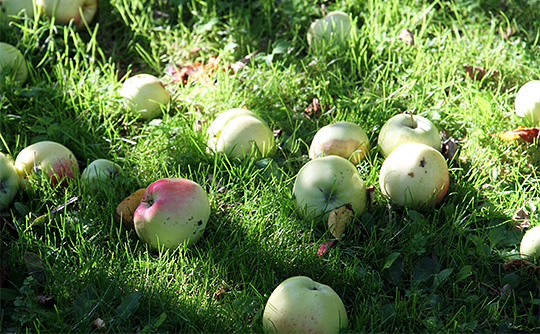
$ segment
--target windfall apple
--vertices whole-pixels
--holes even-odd
[[[124,83],[120,91],[120,96],[126,99],[127,107],[129,110],[137,115],[142,119],[149,120],[153,119],[161,115],[161,109],[169,103],[170,95],[159,79],[152,75],[148,74],[138,74],[127,79]]]
[[[525,257],[533,259],[533,261],[537,261],[540,257],[540,224],[526,231],[522,238],[520,245],[520,254]]]
[[[194,181],[183,178],[165,178],[155,181],[146,188],[141,201],[134,213],[133,218],[135,230],[140,239],[156,250],[160,247],[175,248],[182,244],[192,245],[202,236],[210,216],[210,204],[206,193],[200,185]]]
[[[540,121],[540,80],[534,80],[526,83],[519,89],[516,95],[515,100],[515,109],[516,115],[520,117],[525,118],[533,125],[538,125]]]
[[[263,328],[266,333],[338,333],[346,331],[348,327],[348,318],[346,310],[342,300],[338,294],[329,286],[314,281],[310,278],[305,276],[295,276],[285,280],[277,286],[270,296],[265,306],[263,314]]]
[[[29,17],[34,17],[35,4],[35,0],[0,0],[0,22],[9,22],[14,17],[21,15],[25,15]]]
[[[342,121],[327,125],[318,130],[312,140],[309,151],[309,157],[313,159],[324,156],[331,155],[337,155],[349,160],[355,165],[359,164],[365,157],[371,147],[369,139],[366,133],[359,124],[346,121]]]
[[[6,75],[16,82],[26,82],[28,75],[28,69],[26,61],[19,49],[12,45],[4,42],[0,42],[0,71],[1,75]]]
[[[0,210],[6,209],[11,203],[13,199],[17,193],[19,189],[19,177],[12,160],[6,155],[0,152]]]
[[[391,152],[384,161],[380,170],[379,181],[380,188],[383,194],[396,204],[418,210],[428,209],[433,207],[442,201],[448,191],[449,185],[449,174],[446,160],[440,152],[432,147],[424,144],[408,142],[401,145]]]
[[[85,168],[81,174],[81,183],[90,190],[94,192],[98,191],[104,188],[110,187],[112,182],[114,182],[115,178],[122,174],[122,168],[117,164],[109,160],[105,159],[97,159],[93,161]]]
[[[67,25],[72,19],[77,28],[82,29],[85,27],[85,23],[90,25],[98,9],[98,0],[36,0],[37,7],[40,11],[45,13],[50,18],[54,18],[56,22]]]
[[[347,13],[340,11],[334,11],[329,13],[322,18],[315,21],[311,24],[308,30],[307,37],[308,44],[314,51],[331,45],[345,46],[354,35],[356,33],[356,29],[350,17]]]
[[[41,141],[30,145],[23,149],[17,156],[15,160],[15,167],[20,177],[21,186],[25,189],[28,185],[28,178],[35,177],[41,177],[40,173],[44,173],[52,185],[57,185],[66,186],[69,180],[79,177],[79,167],[78,162],[73,153],[66,147],[59,143],[51,141]]]
[[[327,221],[330,211],[339,207],[349,204],[356,217],[360,216],[365,211],[367,200],[367,192],[365,184],[356,168],[351,162],[344,158],[339,156],[331,155],[311,160],[304,165],[297,174],[293,188],[293,197],[298,211],[301,217],[306,220],[319,219],[321,223]]]

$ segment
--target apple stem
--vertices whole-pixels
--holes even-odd
[[[409,113],[411,120],[411,126],[412,128],[416,128],[415,120],[414,119],[413,114],[410,110]]]

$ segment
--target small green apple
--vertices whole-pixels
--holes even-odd
[[[340,333],[346,331],[348,327],[348,319],[346,310],[342,300],[336,292],[329,286],[313,281],[311,278],[303,276],[295,276],[287,279],[277,286],[270,296],[265,306],[263,314],[263,328],[265,333]]]
[[[384,161],[380,170],[379,181],[380,187],[383,194],[389,197],[391,201],[399,205],[408,207],[414,209],[427,209],[436,205],[442,201],[448,191],[449,183],[449,175],[446,161],[441,153],[437,150],[425,144],[408,142],[401,145],[391,152]]]
[[[540,224],[528,230],[523,236],[520,245],[520,254],[525,257],[530,257],[535,261],[540,258]]]
[[[275,141],[273,132],[264,120],[252,112],[244,109],[235,108],[227,110],[217,116],[215,120],[210,125],[207,131],[208,148],[216,152],[223,152],[230,158],[238,158],[242,159],[253,154],[258,158],[262,158],[271,154],[275,147]]]
[[[122,168],[117,164],[109,160],[105,159],[98,159],[93,161],[85,168],[81,174],[81,181],[86,187],[92,191],[97,191],[104,187],[108,187],[113,182],[116,177],[122,173]]]
[[[0,152],[0,210],[7,208],[12,201],[19,189],[19,177],[12,160],[7,156]]]
[[[307,39],[309,46],[313,49],[317,49],[329,45],[346,45],[349,39],[356,33],[356,29],[349,15],[341,11],[332,11],[322,18],[315,21],[311,24],[307,34]]]
[[[526,118],[535,125],[539,124],[540,118],[540,80],[534,80],[526,83],[519,89],[517,94],[515,98],[515,111],[517,116]]]
[[[166,248],[175,248],[186,242],[188,246],[194,244],[202,235],[206,227],[210,214],[210,204],[206,193],[200,185],[192,180],[181,178],[166,178],[155,181],[146,188],[141,201],[133,215],[133,219],[135,230],[140,239],[156,249],[162,246]]]
[[[20,51],[14,46],[8,43],[0,42],[0,72],[2,75],[6,75],[10,77],[17,82],[25,82],[28,76],[28,70],[26,61],[24,57]]]
[[[53,185],[59,184],[65,187],[69,180],[78,177],[79,171],[79,165],[73,153],[66,147],[60,143],[49,141],[41,141],[30,145],[23,149],[17,156],[15,160],[15,167],[20,177],[21,187],[26,188],[28,185],[28,178],[37,176],[41,173],[45,173]]]
[[[34,12],[35,0],[0,0],[0,21],[10,21],[10,17],[14,17],[24,12],[28,17],[34,17]]]
[[[306,163],[299,171],[296,177],[293,189],[293,193],[296,206],[301,217],[305,219],[317,219],[321,218],[323,222],[328,220],[328,216],[331,210],[332,210],[350,203],[352,210],[357,217],[361,215],[365,209],[367,201],[367,191],[364,182],[355,166],[349,161],[341,156],[331,155],[312,160]]]
[[[440,150],[441,146],[441,141],[438,130],[434,124],[428,119],[418,115],[407,114],[398,114],[390,118],[383,126],[379,134],[378,141],[379,150],[382,156],[386,158],[395,148],[404,143],[409,142],[423,143],[436,149],[436,150]]]
[[[161,114],[161,107],[169,103],[169,93],[157,77],[147,74],[139,74],[127,79],[124,83],[120,91],[120,96],[125,98],[129,109],[141,118],[145,120],[150,120],[157,117]]]
[[[370,144],[368,136],[361,126],[355,123],[345,121],[341,121],[325,126],[318,130],[313,139],[310,146],[309,155],[311,159],[323,156],[332,155],[337,155],[349,160],[355,165],[359,164],[365,157],[370,148]]]
[[[81,29],[85,27],[85,21],[89,24],[93,19],[98,9],[98,0],[35,0],[39,10],[43,12],[50,18],[54,17],[57,23],[66,24],[73,20],[77,28]]]

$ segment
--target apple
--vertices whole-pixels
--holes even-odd
[[[134,213],[133,218],[135,230],[140,239],[156,249],[161,246],[168,248],[175,248],[184,243],[191,246],[201,237],[206,227],[210,213],[210,204],[206,193],[199,184],[191,180],[183,178],[165,178],[155,181],[146,188],[141,201]]]
[[[57,23],[66,24],[73,20],[77,28],[82,29],[85,27],[85,21],[88,25],[92,21],[98,9],[98,0],[36,0],[38,10],[45,13],[49,18],[54,18]]]
[[[313,50],[328,45],[334,44],[345,45],[350,38],[354,36],[356,29],[349,15],[341,11],[334,11],[329,13],[321,19],[318,19],[311,24],[308,30],[307,37],[308,44]]]
[[[17,156],[15,160],[15,167],[19,175],[22,187],[25,188],[28,184],[28,178],[37,176],[39,177],[41,173],[45,173],[52,185],[57,185],[66,186],[69,179],[73,179],[77,177],[79,173],[79,165],[73,153],[65,146],[56,142],[48,141],[41,141],[30,145],[23,149]]]
[[[24,57],[20,51],[14,46],[8,43],[0,42],[0,71],[3,75],[7,75],[15,81],[20,82],[25,82],[28,76],[28,70],[26,61]]]
[[[223,152],[230,158],[236,158],[243,159],[252,154],[258,158],[262,158],[271,154],[275,147],[274,133],[263,119],[252,112],[244,109],[234,108],[236,109],[229,109],[218,115],[215,120],[211,123],[207,131],[208,148],[216,152]]]
[[[428,119],[422,116],[409,114],[399,114],[392,117],[383,125],[379,134],[378,141],[379,151],[381,152],[382,156],[386,158],[395,148],[404,143],[409,142],[423,143],[436,149],[436,150],[440,150],[441,146],[441,141],[438,130],[434,124]]]
[[[0,152],[0,210],[3,210],[9,206],[19,189],[19,177],[12,160],[7,156]]]
[[[519,117],[523,117],[527,119],[536,126],[540,120],[540,80],[534,80],[526,83],[519,89],[515,98],[515,112]]]
[[[370,144],[368,136],[361,126],[355,123],[345,121],[341,121],[323,127],[317,131],[311,143],[308,156],[312,159],[323,156],[330,155],[337,155],[347,159],[356,165],[360,163],[370,149]]]
[[[81,182],[92,191],[97,191],[102,188],[109,186],[113,182],[116,177],[122,173],[122,168],[117,164],[109,160],[105,159],[98,159],[93,161],[85,168],[81,174]]]
[[[34,17],[34,10],[35,0],[0,0],[0,20],[9,20],[9,17],[13,17],[18,16],[23,11],[28,17]]]
[[[433,207],[442,201],[448,191],[449,183],[449,175],[446,160],[440,152],[430,146],[424,144],[411,142],[402,144],[392,151],[384,161],[380,169],[379,182],[382,193],[389,198],[393,203],[415,209],[427,209]]]
[[[525,257],[529,257],[534,259],[535,262],[540,256],[540,224],[528,230],[523,236],[520,245],[520,254]]]
[[[120,91],[120,95],[126,99],[128,107],[131,111],[137,114],[141,118],[145,120],[150,120],[157,117],[161,114],[161,107],[165,105],[169,102],[169,93],[165,88],[159,79],[152,75],[146,74],[139,74],[127,79],[124,83]]]
[[[293,195],[297,209],[301,217],[305,219],[316,219],[321,218],[323,222],[328,220],[329,213],[334,209],[349,204],[356,217],[360,216],[366,208],[367,192],[364,181],[362,180],[358,171],[352,163],[343,157],[332,155],[311,160],[304,165],[297,174],[293,188]]]
[[[314,281],[310,278],[305,276],[295,276],[287,279],[278,285],[270,296],[265,306],[263,314],[263,328],[265,333],[336,333],[345,332],[348,327],[348,319],[346,310],[342,300],[336,292],[329,286]]]

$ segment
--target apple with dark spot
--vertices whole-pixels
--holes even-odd
[[[171,249],[185,243],[190,246],[200,239],[206,227],[210,214],[210,204],[206,193],[200,185],[194,181],[184,178],[165,178],[155,181],[147,187],[140,203],[134,213],[133,218],[135,230],[140,239],[155,249],[162,247]]]

